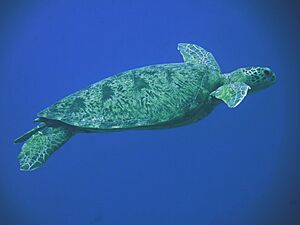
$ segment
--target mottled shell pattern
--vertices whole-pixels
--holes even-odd
[[[205,57],[209,53],[197,46],[188,44],[179,44],[178,48],[184,58],[185,63],[177,63],[154,65],[131,70],[109,77],[75,93],[66,97],[60,101],[42,111],[38,115],[39,118],[44,118],[48,120],[57,120],[67,124],[86,129],[97,129],[101,130],[112,129],[120,129],[138,127],[147,127],[179,120],[191,115],[191,112],[205,110],[206,107],[210,108],[212,102],[210,93],[220,86],[220,71],[218,65],[210,60],[212,56]],[[199,54],[199,52],[204,54],[200,56],[194,54]],[[195,52],[193,48],[198,48]]]

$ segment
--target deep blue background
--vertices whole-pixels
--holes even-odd
[[[299,141],[299,43],[299,7],[294,1],[223,1],[219,0],[195,1],[164,1],[125,0],[97,1],[72,0],[68,1],[11,1],[9,5],[1,2],[0,31],[0,116],[1,120],[0,157],[0,225],[182,225],[299,225],[300,204]],[[193,125],[170,130],[138,131],[84,135],[76,136],[51,157],[47,163],[34,172],[19,172],[17,158],[21,145],[12,145],[13,139],[32,127],[36,113],[63,97],[92,83],[119,72],[146,65],[182,61],[176,47],[179,42],[197,43],[213,53],[225,73],[244,66],[258,65],[271,67],[278,76],[278,83],[268,89],[247,97],[237,109],[230,109],[224,104],[220,105],[209,117]]]

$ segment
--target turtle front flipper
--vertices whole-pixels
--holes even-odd
[[[39,131],[34,134],[26,141],[22,147],[22,151],[20,153],[18,157],[20,164],[20,170],[29,171],[36,169],[48,159],[50,155],[54,152],[71,138],[75,133],[69,128],[62,126],[58,127],[46,127],[40,131]]]
[[[193,44],[183,43],[179,43],[177,47],[183,57],[184,61],[187,63],[192,63],[197,64],[204,65],[213,70],[218,72],[219,73],[221,72],[220,68],[217,62],[214,57],[211,53],[207,51],[203,48],[197,45]]]
[[[210,95],[225,102],[229,108],[234,108],[241,103],[244,98],[246,97],[247,93],[250,88],[247,84],[239,82],[234,82],[236,83],[227,84],[220,87],[211,93]]]

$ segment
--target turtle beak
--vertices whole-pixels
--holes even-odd
[[[264,70],[264,73],[267,78],[267,79],[270,84],[274,84],[276,81],[276,76],[274,72],[270,69],[266,67]]]
[[[270,78],[270,80],[272,84],[276,83],[276,76],[273,72]]]

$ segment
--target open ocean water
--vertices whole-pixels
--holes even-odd
[[[0,2],[0,117],[1,121],[0,156],[0,225],[300,225],[300,184],[299,97],[300,7],[296,1],[241,1],[201,0],[171,1],[119,0],[13,1]],[[254,65],[270,67],[277,74],[277,83],[273,86],[249,96],[235,109],[230,109],[224,104],[219,105],[207,118],[192,125],[173,129],[77,135],[49,158],[45,164],[33,172],[20,172],[17,157],[22,146],[13,144],[14,139],[34,126],[32,122],[38,112],[65,96],[111,75],[127,70],[147,65],[183,61],[176,47],[179,42],[195,43],[212,52],[225,73],[241,67]]]

